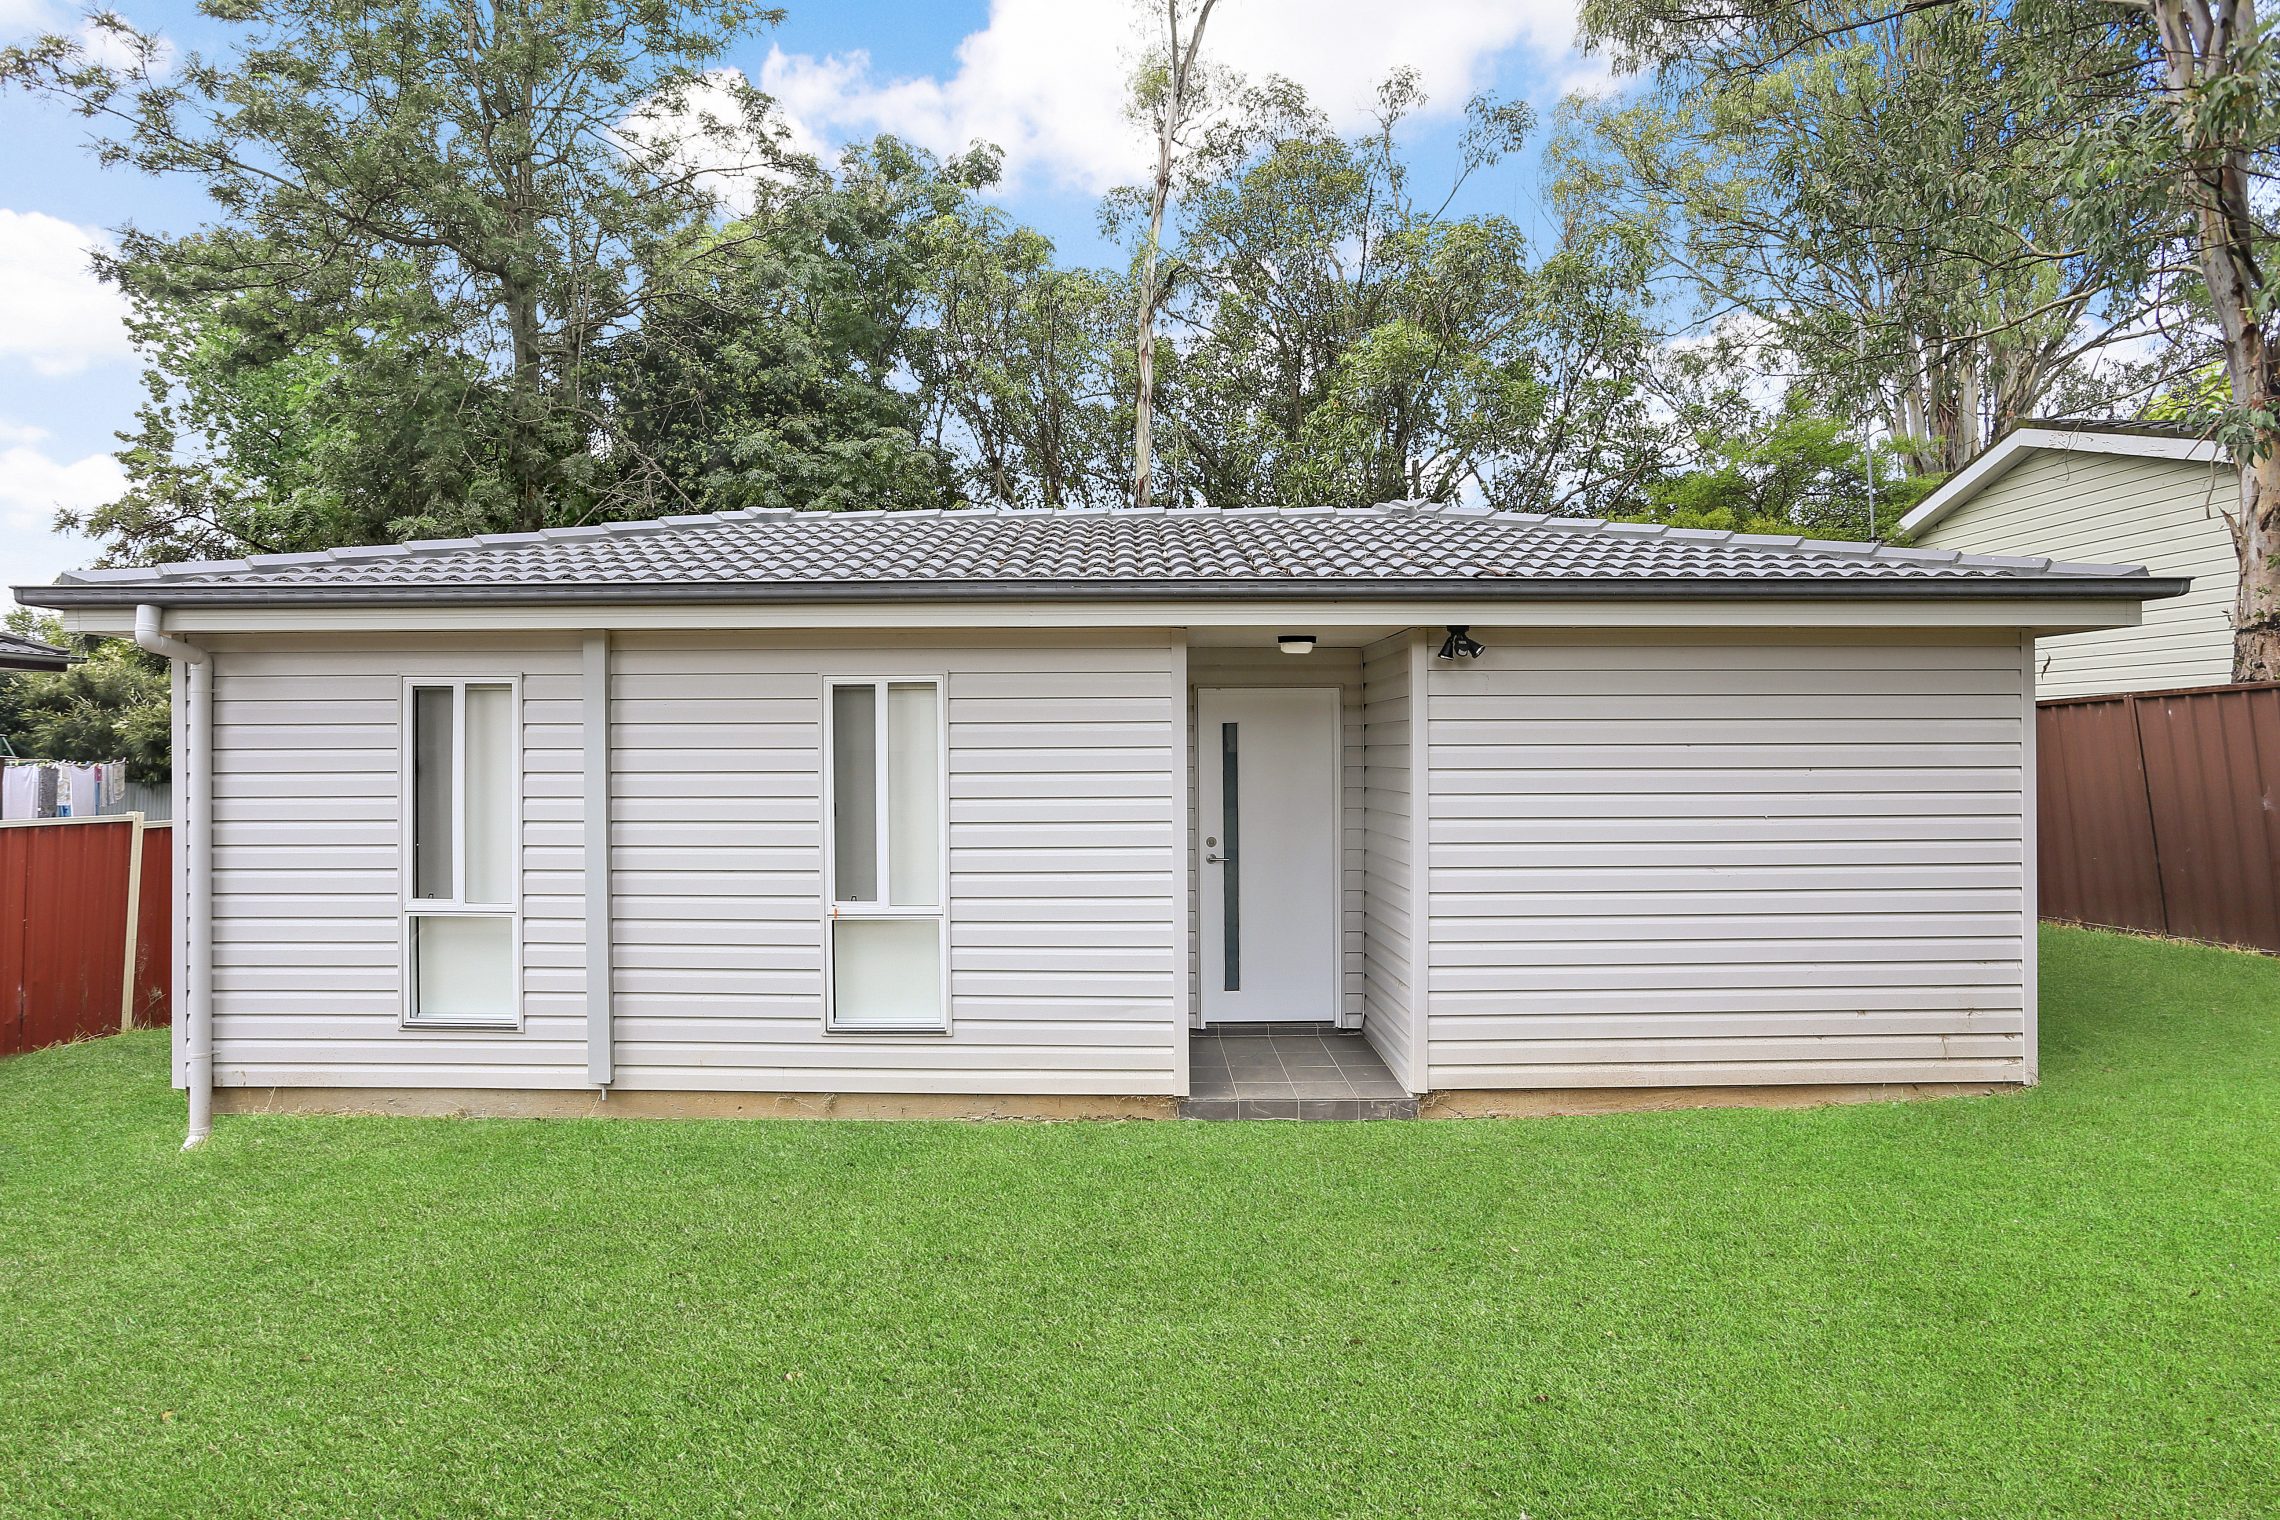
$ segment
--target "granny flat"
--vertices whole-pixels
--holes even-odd
[[[2239,563],[2228,518],[2240,513],[2240,474],[2217,444],[2182,426],[2119,421],[2030,419],[2015,425],[1922,501],[1899,525],[1916,546],[2142,564],[2151,574],[2190,579],[2190,592],[2149,607],[2141,624],[2088,630],[2045,640],[2038,652],[2038,696],[2050,699],[2228,684],[2232,674]]]
[[[1548,1098],[1972,1089],[2034,1081],[2033,648],[2038,633],[2127,626],[2186,583],[2132,569],[1393,504],[1327,511],[750,513],[76,575],[17,594],[86,632],[134,637],[175,660],[182,922],[176,1069],[200,1133],[209,1105],[410,1111],[1011,1115],[1169,1115],[1197,1091],[1199,1050],[1216,1034],[1263,1027],[1342,1031],[1428,1112],[1515,1112]]]

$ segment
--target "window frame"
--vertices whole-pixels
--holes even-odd
[[[399,1024],[402,1029],[428,1031],[520,1032],[525,1026],[524,917],[525,750],[521,676],[505,674],[473,673],[406,676],[402,679],[400,701]],[[422,1016],[415,1010],[415,929],[421,918],[504,919],[507,923],[512,1008],[504,1017]],[[506,688],[511,769],[507,903],[469,903],[464,897],[467,867],[466,702],[468,687]],[[452,690],[452,863],[454,894],[449,898],[417,897],[417,692],[426,689]]]
[[[823,1028],[829,1034],[948,1037],[954,1026],[950,981],[949,742],[947,678],[942,672],[918,674],[824,676],[821,685],[821,815]],[[936,928],[939,1021],[891,1024],[842,1022],[838,1015],[835,965],[836,925],[841,921],[883,920],[932,922]],[[892,824],[888,802],[889,690],[895,686],[927,686],[935,693],[936,803],[935,904],[921,907],[900,906],[884,901],[891,893]],[[875,690],[872,763],[875,829],[875,872],[880,902],[841,902],[838,895],[835,693],[850,686]]]

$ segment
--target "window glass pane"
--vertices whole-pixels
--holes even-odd
[[[943,1024],[938,920],[932,918],[840,919],[833,921],[833,1018],[836,1025],[911,1028],[940,1028]]]
[[[418,687],[413,691],[413,807],[414,894],[417,898],[447,900],[455,897],[453,861],[453,690],[447,687]]]
[[[514,823],[516,786],[516,747],[512,730],[511,688],[504,685],[469,685],[465,697],[465,900],[472,903],[505,905],[513,903]]]
[[[831,732],[833,816],[832,856],[834,900],[842,902],[878,902],[876,764],[876,690],[875,686],[836,686],[831,689]]]
[[[902,683],[890,685],[888,697],[888,771],[890,903],[900,906],[937,906],[939,897],[940,791],[939,731],[937,719],[938,690],[930,684]]]
[[[505,917],[415,916],[412,921],[412,1016],[416,1019],[512,1022],[515,1015],[511,920]]]

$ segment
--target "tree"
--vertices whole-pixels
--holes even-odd
[[[155,785],[170,775],[171,681],[166,662],[122,640],[97,641],[87,658],[62,671],[0,674],[0,734],[20,757],[91,763],[126,761],[130,779]],[[58,644],[68,642],[59,622],[18,609],[6,620],[10,630]]]
[[[2125,235],[2090,247],[2065,241],[2073,201],[2051,169],[2058,146],[2118,110],[2113,100],[2075,85],[2128,64],[2127,23],[2086,24],[2022,39],[2004,7],[1985,4],[1864,9],[1841,35],[1671,21],[1674,6],[1602,0],[1589,13],[1600,33],[1664,63],[1662,88],[1640,104],[1604,104],[1578,112],[1557,151],[1565,169],[1655,233],[1711,323],[1743,317],[1767,347],[1785,355],[1825,408],[1878,416],[1916,470],[1952,471],[2006,424],[2053,403],[2094,410],[2149,391],[2199,357],[2189,340],[2151,361],[2121,362],[2116,355],[2155,336],[2150,317],[2169,292],[2157,219],[2136,215]]]
[[[981,149],[944,163],[889,136],[843,152],[836,175],[812,168],[769,194],[750,216],[725,227],[694,229],[689,238],[712,246],[693,254],[668,249],[640,328],[617,343],[599,370],[609,400],[620,515],[768,507],[826,510],[941,507],[955,502],[952,452],[929,436],[933,398],[905,381],[936,318],[943,264],[958,254],[975,194],[997,177],[997,155]]]
[[[1913,24],[1977,18],[2016,85],[1999,99],[2034,116],[2051,105],[2048,128],[2004,137],[2002,150],[1965,167],[2009,196],[2044,199],[2053,215],[2012,231],[2006,266],[2055,278],[2077,262],[2144,278],[2150,312],[2163,326],[2193,335],[2212,329],[2227,373],[2230,403],[2205,419],[2241,469],[2241,505],[2230,518],[2240,559],[2234,674],[2244,680],[2280,678],[2280,350],[2272,269],[2280,250],[2271,192],[2280,145],[2280,53],[2250,0],[2139,0],[2127,6],[2076,0],[1912,0],[1900,9]],[[1718,91],[1748,88],[1803,56],[1840,52],[1891,21],[1891,8],[1839,0],[1586,0],[1585,35],[1629,67],[1654,67],[1668,84]],[[1995,314],[1983,331],[2021,331],[2052,309],[2041,303]],[[1953,81],[1925,97],[1941,110],[1965,94]],[[1950,245],[1941,225],[1923,242],[1936,254]],[[2054,76],[2051,59],[2077,61]]]
[[[1095,272],[1055,268],[1051,243],[978,199],[997,176],[997,152],[980,146],[947,162],[886,136],[842,154],[835,174],[818,169],[789,180],[738,223],[693,234],[722,244],[716,255],[686,262],[700,276],[652,295],[642,328],[618,342],[600,372],[609,403],[619,511],[629,515],[761,505],[829,510],[956,506],[971,501],[1054,507],[1121,500],[1125,488],[1115,347],[1127,338],[1127,287]]]
[[[105,270],[158,322],[180,312],[196,330],[210,392],[317,385],[327,413],[349,430],[416,431],[396,448],[417,466],[374,502],[346,502],[348,520],[366,526],[385,511],[390,535],[536,527],[583,516],[604,470],[591,365],[612,338],[636,323],[651,292],[673,285],[662,249],[700,258],[714,246],[685,236],[711,213],[721,172],[775,170],[787,160],[765,99],[733,76],[703,72],[735,38],[781,13],[735,0],[211,0],[207,12],[237,32],[227,56],[190,55],[165,71],[159,41],[104,13],[94,41],[55,35],[0,53],[0,80],[70,105],[94,124],[103,161],[199,182],[217,209],[217,225],[182,239],[127,228]],[[244,502],[292,495],[227,455],[235,433],[224,420],[221,466],[201,472],[194,439],[159,417],[148,421],[127,461],[140,475],[134,528],[154,542],[268,536],[235,518]],[[164,345],[155,351],[154,398],[174,382]],[[337,476],[334,489],[351,499],[381,476]],[[179,528],[157,521],[180,503],[191,519]]]
[[[1665,523],[1677,527],[1848,540],[1880,540],[1890,537],[1907,511],[1934,487],[1937,477],[1907,476],[1891,441],[1865,447],[1854,422],[1813,412],[1801,393],[1791,391],[1778,409],[1731,432],[1704,430],[1693,438],[1696,465],[1646,483],[1642,501],[1610,514],[1619,520]]]
[[[934,322],[917,336],[912,363],[943,444],[955,453],[966,496],[973,500],[1047,508],[1113,504],[1122,501],[1131,479],[1124,453],[1131,440],[1125,373],[1117,366],[1131,306],[1130,286],[1099,271],[1055,267],[1051,242],[1032,230],[1009,224],[1003,214],[985,207],[961,222],[943,245],[931,288]]]
[[[1412,71],[1396,70],[1380,88],[1374,125],[1350,139],[1336,134],[1293,84],[1273,78],[1239,96],[1208,151],[1191,156],[1184,179],[1179,298],[1171,307],[1161,466],[1170,499],[1223,506],[1290,506],[1470,497],[1513,508],[1581,508],[1636,472],[1617,462],[1644,433],[1647,335],[1639,297],[1648,266],[1614,232],[1579,216],[1564,218],[1562,243],[1540,259],[1511,218],[1448,214],[1465,181],[1519,147],[1533,121],[1525,105],[1471,101],[1456,172],[1446,189],[1421,198],[1397,140],[1405,120],[1425,101]]]
[[[1161,46],[1134,82],[1134,112],[1150,125],[1157,150],[1137,271],[1132,505],[1145,510],[1152,502],[1156,324],[1170,292],[1161,267],[1163,228],[1180,154],[1208,99],[1212,80],[1198,60],[1204,33],[1217,0],[1163,0]]]
[[[120,497],[62,521],[106,541],[111,558],[135,562],[224,557],[251,552],[292,552],[486,529],[498,502],[482,462],[491,454],[483,396],[491,381],[480,358],[455,350],[434,327],[408,317],[386,318],[375,308],[322,328],[294,313],[275,320],[243,301],[179,289],[160,295],[139,279],[130,288],[130,329],[144,362],[144,397],[133,427],[120,435],[127,483]],[[195,239],[183,239],[172,256],[192,264],[205,256]]]
[[[2159,39],[2161,89],[2156,96],[2173,136],[2150,130],[2111,134],[2117,161],[2141,176],[2137,190],[2189,212],[2210,312],[2220,332],[2231,405],[2208,418],[2241,469],[2240,510],[2230,521],[2241,569],[2235,612],[2235,680],[2280,680],[2280,278],[2273,270],[2280,251],[2271,190],[2280,143],[2280,38],[2259,23],[2254,0],[2208,5],[2198,0],[2147,0]]]

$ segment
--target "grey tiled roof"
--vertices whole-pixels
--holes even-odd
[[[68,650],[4,630],[0,630],[0,670],[38,670],[61,669],[69,663],[70,655]]]
[[[2183,588],[2135,569],[1430,507],[1395,502],[1374,509],[1289,511],[733,513],[510,535],[66,575],[55,587],[20,590],[20,599],[39,605],[211,602],[670,599],[998,598],[1464,594],[1468,597],[1535,595],[1841,595],[1871,591],[1933,597],[1995,593],[2166,595]]]

